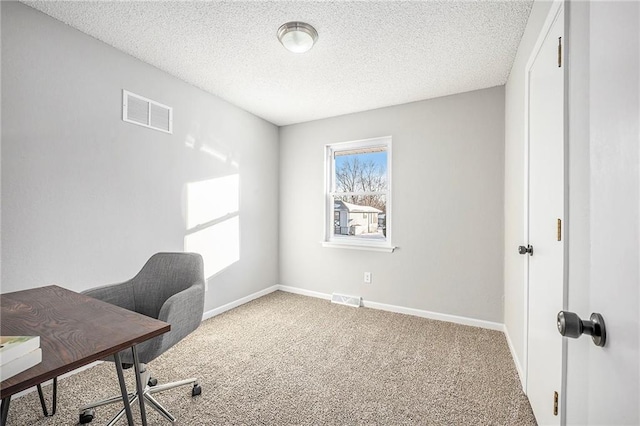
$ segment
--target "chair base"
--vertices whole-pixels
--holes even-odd
[[[155,379],[151,379],[150,373],[145,364],[140,364],[141,375],[142,383],[145,383],[145,388],[142,394],[146,404],[154,409],[170,422],[176,422],[175,417],[155,399],[152,395],[159,392],[191,384],[193,385],[192,392],[193,397],[201,394],[201,388],[198,384],[196,378],[192,378],[160,385],[156,385],[150,386],[149,383],[156,382]],[[118,395],[104,400],[99,401],[83,406],[79,410],[79,423],[82,424],[90,423],[95,417],[95,408],[113,403],[122,402],[122,396]],[[124,408],[106,425],[111,426],[116,424],[125,414]],[[128,393],[129,400],[132,405],[139,399],[139,393]]]

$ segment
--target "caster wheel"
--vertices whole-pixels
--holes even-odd
[[[201,394],[202,391],[201,386],[197,385],[199,384],[194,384],[193,388],[192,389],[192,396],[194,397]]]
[[[158,381],[157,378],[155,378],[151,377],[148,381],[148,386],[152,387],[157,385]]]
[[[95,415],[95,411],[91,409],[82,412],[79,416],[79,423],[81,424],[85,424],[89,423],[93,420]]]

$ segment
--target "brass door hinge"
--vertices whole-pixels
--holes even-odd
[[[553,415],[556,416],[558,415],[558,393],[556,390],[554,393],[554,394]]]
[[[558,40],[558,67],[561,67],[562,65],[562,37],[559,37]]]
[[[557,221],[557,241],[562,241],[562,222],[560,218],[558,218]]]

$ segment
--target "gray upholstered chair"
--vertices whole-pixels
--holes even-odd
[[[137,350],[142,381],[145,386],[143,396],[146,402],[168,420],[174,423],[175,419],[151,394],[180,386],[192,384],[192,397],[200,394],[201,390],[196,378],[192,378],[158,386],[157,380],[151,377],[146,365],[197,328],[202,319],[204,304],[204,293],[205,287],[202,256],[194,253],[157,253],[151,257],[136,276],[126,282],[98,287],[84,292],[88,296],[167,322],[172,326],[170,331],[138,345]],[[93,408],[121,401],[121,395],[80,407],[80,424],[92,422],[95,413]],[[119,353],[124,364],[133,365],[133,357],[130,350]],[[109,424],[115,424],[124,414],[123,408]],[[132,403],[139,399],[137,393],[128,394]]]

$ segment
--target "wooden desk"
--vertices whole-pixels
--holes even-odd
[[[48,286],[0,295],[1,313],[0,320],[1,336],[20,335],[39,335],[43,359],[41,363],[0,383],[2,403],[2,426],[5,424],[11,395],[51,379],[92,362],[114,355],[122,394],[129,424],[133,425],[131,411],[122,373],[122,367],[118,352],[130,348],[134,351],[134,358],[138,358],[135,345],[171,330],[169,324],[57,286]],[[147,424],[144,411],[143,398],[139,398],[143,424]],[[141,391],[140,375],[136,365],[136,381],[139,391]]]

